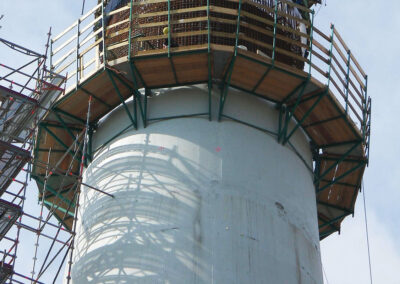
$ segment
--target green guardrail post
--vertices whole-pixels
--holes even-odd
[[[219,112],[218,117],[218,121],[221,121],[223,110],[227,95],[230,84],[231,78],[233,71],[234,65],[237,55],[240,27],[240,22],[241,12],[242,0],[239,0],[238,13],[237,24],[235,40],[234,54],[233,54],[228,70],[227,70],[223,80],[223,87],[221,91],[220,100]]]
[[[334,26],[335,25],[331,24],[331,35],[330,39],[331,43],[329,55],[329,61],[328,76],[328,80],[327,84],[328,88],[329,88],[331,76],[331,71],[333,50],[334,33]]]
[[[237,51],[239,39],[240,27],[241,10],[242,4],[242,0],[239,0],[238,14],[237,25],[235,41],[235,50],[234,55],[236,58],[237,54]]]
[[[351,56],[351,51],[349,50],[346,52],[348,53],[347,64],[346,80],[345,93],[346,98],[345,111],[346,115],[348,112],[348,102],[349,84],[349,76]],[[364,103],[363,104],[364,106]],[[364,113],[364,110],[363,111]]]
[[[171,38],[171,13],[170,15],[171,5],[170,0],[168,0],[168,58],[170,58],[170,54]]]
[[[53,41],[54,40],[50,39],[50,51],[49,55],[50,71],[52,72],[54,71],[53,64]]]
[[[79,46],[80,28],[80,19],[78,19],[77,24],[77,36],[76,53],[76,90],[78,89],[79,79],[80,71],[80,67],[82,68],[82,66],[80,66],[79,54]]]
[[[369,112],[368,107],[367,87],[368,83],[368,77],[366,74],[365,79],[365,85],[364,94],[363,111],[363,123],[362,127],[363,139],[365,143],[366,138],[366,134],[367,118],[369,114],[367,113]]]
[[[131,48],[132,40],[132,12],[133,4],[133,0],[131,0],[130,3],[130,7],[129,24],[129,37],[128,42],[129,40],[128,50],[128,54],[127,56],[128,60],[129,60],[131,56],[131,52],[132,46]]]
[[[212,92],[212,79],[211,60],[211,50],[210,46],[211,42],[211,32],[210,27],[211,29],[210,18],[210,0],[207,0],[207,37],[208,49],[207,47],[208,53],[208,103],[209,121],[213,120],[212,119],[211,109],[212,107],[212,96],[211,98]]]
[[[312,60],[313,44],[313,37],[314,27],[313,29],[314,19],[315,12],[313,9],[311,13],[312,14],[311,18],[310,35],[310,51],[309,68],[309,72],[308,76],[311,77],[312,64]]]
[[[105,0],[102,0],[101,10],[102,16],[102,29],[103,29],[102,33],[102,37],[103,53],[103,58],[104,70],[106,67],[106,48],[105,41],[106,33],[105,22],[104,5]]]

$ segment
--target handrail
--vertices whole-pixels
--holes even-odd
[[[287,0],[254,2],[253,0],[242,0],[243,5],[240,16],[243,20],[237,22],[238,12],[231,4],[227,7],[223,4],[228,1],[234,5],[239,5],[240,0],[228,0],[216,2],[207,1],[208,5],[199,3],[188,6],[178,6],[167,0],[132,0],[131,2],[106,14],[103,11],[104,3],[99,3],[71,26],[52,39],[52,44],[64,39],[51,53],[53,63],[52,68],[73,74],[78,74],[76,84],[85,79],[84,71],[103,67],[109,52],[111,60],[128,56],[126,49],[132,52],[132,56],[154,52],[164,52],[176,50],[170,43],[175,41],[180,42],[180,46],[201,46],[208,43],[203,38],[211,38],[209,44],[233,45],[232,41],[236,38],[233,32],[238,22],[240,33],[236,36],[240,43],[256,49],[282,63],[293,61],[309,66],[309,72],[316,71],[318,76],[332,83],[331,89],[345,109],[346,114],[358,121],[360,130],[365,130],[369,120],[367,108],[369,99],[366,94],[367,76],[335,27],[331,24],[331,36],[327,35],[314,26],[310,16],[301,19],[300,13],[314,13],[311,9]],[[78,70],[73,70],[72,62],[60,68],[61,64],[73,55],[77,51]],[[69,35],[79,23],[82,28],[78,34]],[[163,50],[163,41],[169,38],[167,50]],[[66,52],[66,48],[78,40],[78,44]],[[138,33],[142,35],[129,41],[129,35],[133,36]],[[102,23],[106,18],[112,21],[103,27]],[[166,35],[161,32],[166,26],[170,27]],[[261,11],[265,14],[253,14],[254,9]],[[304,30],[299,29],[297,25],[304,25]],[[190,25],[197,29],[184,28]],[[295,51],[287,48],[287,46],[293,47]],[[100,53],[104,58],[99,59]],[[143,45],[146,41],[150,45]],[[301,31],[308,29],[306,33]],[[152,46],[151,50],[146,49]]]

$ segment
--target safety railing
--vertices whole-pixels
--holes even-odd
[[[104,62],[111,64],[122,58],[129,58],[149,54],[166,53],[170,54],[182,50],[192,50],[210,47],[214,45],[221,45],[243,49],[261,55],[270,60],[272,65],[279,62],[307,72],[325,82],[343,107],[346,115],[350,116],[363,135],[366,144],[368,133],[368,126],[370,121],[369,100],[367,96],[367,76],[342,38],[332,24],[329,36],[313,26],[314,12],[307,7],[285,0],[199,0],[195,1],[173,0],[132,0],[127,3],[107,13],[105,5],[100,3],[66,30],[52,40],[52,69],[58,73],[67,71],[69,80],[74,79],[67,85],[77,85],[100,68],[104,67]]]
[[[81,79],[98,70],[105,62],[101,60],[103,43],[102,28],[103,24],[103,3],[97,5],[57,36],[51,39],[50,48],[50,53],[51,57],[50,62],[51,70],[57,73],[67,74],[67,80],[69,86],[72,82],[79,83]]]
[[[365,132],[365,128],[369,119],[367,89],[367,76],[350,50],[334,26],[331,24],[331,35],[327,36],[318,29],[314,27],[313,40],[313,53],[315,60],[311,63],[312,69],[316,70],[321,75],[327,80],[327,84],[345,109],[345,113],[349,115],[363,133]]]

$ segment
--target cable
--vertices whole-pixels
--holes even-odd
[[[82,9],[81,15],[83,15],[84,11],[85,4],[85,0],[83,0]]]
[[[364,207],[364,214],[365,222],[366,236],[368,252],[369,270],[370,278],[370,282],[371,284],[373,283],[372,278],[372,273],[371,260],[370,253],[369,236],[368,230],[367,213],[365,197],[365,192],[364,183],[362,182],[363,199]]]

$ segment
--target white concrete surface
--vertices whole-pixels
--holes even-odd
[[[115,195],[115,200],[85,187],[82,192],[72,278],[74,283],[284,283],[322,283],[322,277],[315,197],[311,174],[296,154],[287,147],[278,144],[276,138],[253,128],[228,120],[216,121],[219,94],[215,93],[213,100],[214,120],[210,122],[204,117],[174,119],[152,123],[146,128],[132,129],[116,139],[97,154],[85,173],[85,182]],[[196,86],[163,91],[156,97],[149,99],[149,117],[194,113],[207,111],[207,92],[202,87]],[[261,127],[277,131],[278,112],[269,104],[255,97],[231,90],[226,101],[225,113]],[[130,122],[126,114],[122,107],[109,116],[94,135],[94,148],[98,147]],[[311,165],[311,155],[307,140],[299,131],[291,140],[307,162]]]

